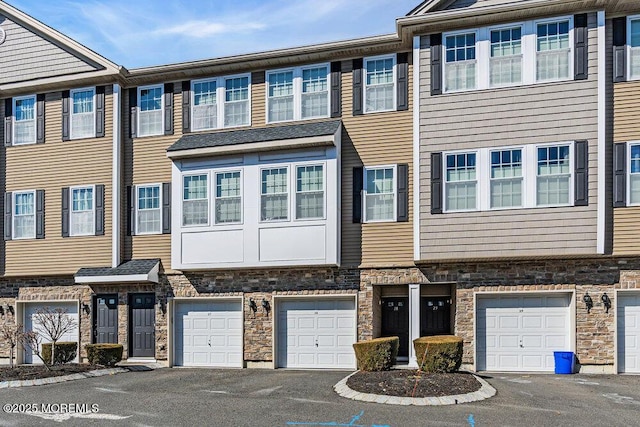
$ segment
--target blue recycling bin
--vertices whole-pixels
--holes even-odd
[[[575,358],[573,352],[554,351],[555,369],[555,374],[572,374],[574,370],[574,362]]]

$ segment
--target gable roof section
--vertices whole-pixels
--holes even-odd
[[[79,74],[88,74],[97,76],[116,75],[120,73],[120,67],[93,51],[3,1],[0,1],[0,25],[6,33],[6,40],[0,46],[0,90],[29,82],[55,78],[62,79],[66,76],[75,76]]]
[[[425,0],[408,13],[406,16],[411,16],[422,15],[436,10],[440,10],[441,8],[446,7],[445,5],[454,1],[455,0]]]

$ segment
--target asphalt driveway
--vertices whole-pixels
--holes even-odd
[[[227,426],[387,426],[399,427],[430,426],[586,426],[595,425],[622,426],[637,425],[640,411],[640,376],[532,375],[498,374],[484,377],[498,390],[497,396],[486,401],[463,405],[434,407],[393,406],[351,401],[337,396],[331,387],[348,373],[343,372],[272,370],[234,370],[160,369],[155,371],[129,373],[44,386],[0,390],[0,401],[19,410],[19,404],[33,405],[48,404],[50,409],[64,408],[65,415],[0,413],[0,426],[56,425],[171,426],[194,425]],[[68,413],[73,410],[90,408],[94,404],[92,414]]]

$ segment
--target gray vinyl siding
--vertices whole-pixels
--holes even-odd
[[[597,245],[597,112],[597,41],[596,14],[589,14],[589,80],[537,84],[525,86],[430,96],[430,59],[429,36],[421,37],[420,84],[420,164],[421,218],[420,243],[422,260],[466,259],[532,256],[596,255]],[[431,214],[430,162],[431,152],[436,152],[571,141],[587,139],[589,162],[588,176],[589,206],[519,209],[456,213]]]
[[[6,40],[0,47],[0,84],[12,83],[50,77],[94,71],[98,68],[68,52],[40,36],[0,15],[0,24],[6,33]]]
[[[489,6],[505,4],[509,4],[520,3],[526,2],[528,0],[455,0],[449,5],[442,9],[447,10],[465,8],[475,8]]]

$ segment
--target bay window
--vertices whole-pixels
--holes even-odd
[[[289,207],[288,172],[288,168],[284,167],[283,168],[261,169],[261,221],[275,221],[288,220],[289,216]]]
[[[216,190],[215,191],[215,223],[219,224],[238,223],[242,222],[242,196],[241,175],[240,171],[225,172],[215,173]]]
[[[199,175],[191,175],[183,177],[182,225],[187,226],[207,225],[209,222],[209,208],[208,185],[208,174],[201,174]]]
[[[296,169],[296,219],[318,219],[325,217],[324,208],[324,169],[322,165],[314,165],[312,166],[298,166]]]

